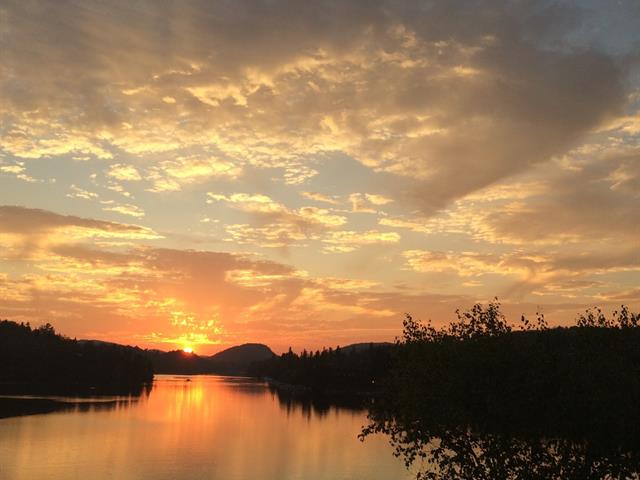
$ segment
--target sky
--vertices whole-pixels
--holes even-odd
[[[367,341],[392,341],[400,333],[405,312],[439,326],[453,319],[455,310],[498,297],[511,321],[542,311],[551,325],[568,325],[588,306],[640,308],[640,4],[636,1],[343,1],[91,0],[74,1],[2,0],[0,4],[0,317],[39,325],[49,321],[61,334],[164,349],[190,347],[202,354],[245,342],[264,342],[278,352]]]

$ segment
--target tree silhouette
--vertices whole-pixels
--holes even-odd
[[[149,361],[142,349],[101,342],[81,342],[56,334],[54,327],[48,323],[34,329],[28,324],[20,324],[5,320],[0,322],[0,392],[5,393],[42,393],[46,394],[63,393],[79,394],[84,393],[140,393],[145,385],[153,380],[153,371]]]
[[[502,478],[545,479],[638,478],[640,465],[640,317],[624,306],[607,318],[599,308],[577,316],[575,328],[549,328],[544,316],[538,312],[535,324],[522,316],[519,329],[508,323],[500,311],[500,303],[495,299],[486,306],[477,304],[467,311],[456,311],[457,320],[437,330],[430,323],[422,324],[407,314],[403,322],[403,336],[397,342],[389,372],[382,383],[380,395],[369,411],[370,423],[362,431],[361,440],[374,433],[387,434],[396,456],[402,457],[407,467],[414,469],[418,479],[485,479]]]

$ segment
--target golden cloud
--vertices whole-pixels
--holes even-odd
[[[298,209],[291,209],[263,194],[254,194],[236,193],[229,195],[216,194],[208,192],[208,202],[221,201],[226,203],[233,207],[245,212],[272,219],[278,220],[278,223],[283,224],[295,225],[302,230],[309,228],[329,228],[341,226],[346,222],[346,218],[335,214],[331,210],[314,207],[302,207]]]
[[[142,178],[140,174],[136,168],[132,165],[120,164],[115,164],[110,166],[107,175],[118,180],[129,181],[140,181]]]
[[[190,338],[191,343],[206,344],[224,343],[248,332],[276,327],[303,337],[307,331],[338,322],[356,322],[366,318],[390,318],[398,312],[372,292],[360,297],[360,292],[373,289],[378,283],[360,279],[316,278],[292,267],[251,255],[216,252],[159,248],[146,245],[103,245],[100,240],[105,237],[127,240],[154,240],[159,236],[143,227],[60,215],[51,212],[17,207],[0,207],[2,238],[9,234],[14,240],[15,254],[9,261],[18,262],[25,267],[24,272],[0,276],[0,292],[10,288],[13,293],[4,297],[0,305],[19,319],[34,321],[44,312],[71,333],[82,332],[82,319],[89,315],[94,319],[90,331],[100,338],[110,335],[127,335],[156,345],[178,339]],[[312,316],[320,323],[305,326],[304,322]],[[33,244],[38,244],[38,256],[28,253]]]
[[[414,200],[429,215],[456,199],[567,151],[580,137],[619,114],[626,100],[621,84],[622,73],[608,55],[591,50],[574,50],[554,36],[531,25],[536,17],[529,7],[497,2],[491,15],[471,15],[442,1],[418,8],[391,2],[370,6],[323,3],[302,8],[293,16],[286,2],[276,2],[257,19],[255,10],[238,4],[228,10],[215,1],[172,10],[171,54],[167,54],[165,33],[128,4],[115,0],[105,14],[103,5],[89,1],[81,16],[37,2],[22,7],[10,2],[4,10],[8,46],[5,50],[6,128],[2,143],[5,151],[22,159],[74,154],[111,158],[119,151],[142,157],[163,153],[173,157],[155,168],[153,191],[174,190],[199,178],[236,178],[245,165],[283,169],[285,182],[296,185],[317,173],[308,160],[316,154],[341,151],[377,171],[391,172],[404,178],[405,188],[415,186]],[[184,160],[192,150],[217,150],[221,157]],[[318,8],[333,20],[331,26],[319,21]],[[153,16],[159,7],[149,4],[142,10]]]
[[[391,244],[398,243],[401,238],[399,234],[395,232],[384,232],[373,230],[361,232],[359,231],[342,231],[330,232],[323,238],[323,242],[328,244],[324,249],[329,252],[351,252],[362,246],[380,244]]]

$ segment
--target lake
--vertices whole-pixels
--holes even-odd
[[[51,413],[0,419],[0,478],[15,480],[117,479],[122,480],[199,479],[250,480],[381,479],[412,479],[400,459],[394,457],[385,437],[374,436],[361,443],[357,437],[367,420],[365,410],[332,407],[315,408],[310,404],[284,400],[265,384],[251,379],[213,376],[185,376],[157,375],[151,392],[139,398],[114,397],[100,404],[76,404],[69,409]]]

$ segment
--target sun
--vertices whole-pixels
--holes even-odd
[[[187,347],[182,348],[183,352],[188,353],[193,353],[193,349],[192,348],[187,346]]]

